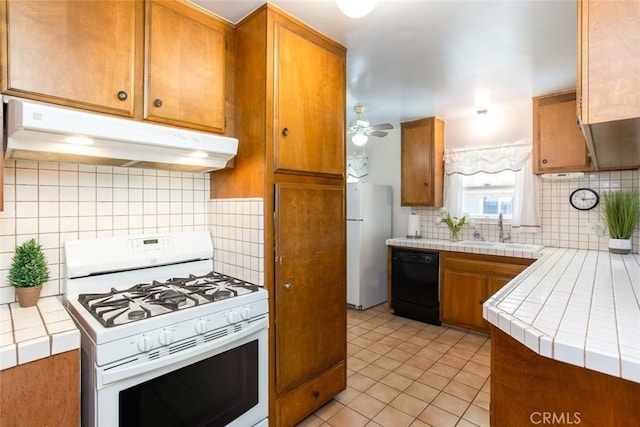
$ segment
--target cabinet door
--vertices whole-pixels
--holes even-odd
[[[274,36],[275,44],[276,81],[274,90],[275,94],[275,103],[274,148],[275,152],[274,171],[300,173],[343,177],[345,168],[345,56],[344,51],[331,46],[325,46],[305,37],[303,32],[296,32],[284,24],[276,23]]]
[[[136,32],[138,17],[142,18],[136,11],[142,12],[141,3],[130,1],[44,1],[21,0],[7,2],[7,80],[2,87],[5,93],[98,111],[132,117],[134,105],[134,74]]]
[[[145,119],[170,124],[222,133],[225,129],[225,72],[226,62],[225,37],[227,25],[219,19],[179,2],[154,1],[147,3],[145,81]]]
[[[429,118],[401,124],[401,206],[442,206],[443,163],[444,133],[444,123],[437,118]]]
[[[533,98],[533,157],[534,172],[539,173],[577,171],[587,171],[591,169],[591,165],[585,139],[577,123],[575,114],[576,108],[576,91],[572,91],[552,95]]]
[[[276,390],[282,392],[344,360],[346,356],[346,261],[344,187],[323,185],[286,183],[276,185],[275,239],[276,249],[275,283],[273,296],[275,300]]]
[[[640,117],[640,46],[638,42],[638,28],[640,28],[640,2],[636,0],[613,1],[595,0],[580,0],[578,6],[579,28],[578,88],[581,98],[581,107],[578,111],[584,124],[592,124]]]
[[[487,286],[487,277],[483,275],[458,271],[443,269],[441,288],[441,306],[442,322],[483,329],[486,327],[482,314],[482,304],[486,298]]]
[[[487,290],[487,294],[485,300],[489,299],[492,296],[508,283],[508,282],[512,280],[514,276],[490,276],[488,279]]]

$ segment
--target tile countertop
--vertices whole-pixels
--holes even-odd
[[[388,246],[396,246],[410,248],[472,253],[488,255],[506,256],[523,258],[536,259],[541,257],[542,252],[530,249],[537,245],[503,244],[495,242],[470,242],[467,244],[464,242],[451,242],[447,240],[421,238],[417,239],[411,238],[392,238],[385,241]],[[484,244],[491,244],[494,246],[479,246]]]
[[[484,303],[483,316],[489,322],[539,354],[556,360],[640,383],[640,254],[618,255],[607,252],[560,248],[545,248],[542,252],[543,256]]]
[[[73,321],[57,297],[53,296],[40,298],[36,306],[22,308],[16,303],[0,305],[0,370],[6,369],[61,353],[80,348],[80,333]]]
[[[492,324],[540,355],[567,363],[640,383],[640,254],[618,255],[609,252],[547,247],[536,253],[501,249],[500,245],[484,248],[463,245],[440,240],[398,238],[387,240],[387,245],[527,258],[537,258],[535,262],[485,302],[483,306],[483,317]]]

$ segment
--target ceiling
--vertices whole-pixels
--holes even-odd
[[[367,106],[363,117],[374,123],[390,122],[397,127],[400,122],[436,115],[444,119],[475,115],[474,94],[477,89],[488,90],[491,108],[496,105],[504,108],[535,96],[576,87],[576,10],[576,0],[378,0],[376,7],[369,15],[358,19],[348,18],[340,12],[334,0],[272,0],[275,5],[348,48],[347,65],[347,121],[354,119],[353,105],[360,104]],[[235,24],[265,1],[259,0],[190,0]]]

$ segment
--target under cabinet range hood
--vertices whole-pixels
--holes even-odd
[[[634,169],[640,167],[640,118],[633,118],[615,121],[589,124],[582,123],[579,116],[579,123],[586,141],[589,153],[596,170],[607,170]]]
[[[237,153],[238,139],[230,137],[119,118],[5,96],[5,159],[61,162],[195,172],[207,172],[224,168]]]

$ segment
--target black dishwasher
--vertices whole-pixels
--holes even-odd
[[[440,326],[439,309],[439,252],[418,251],[396,248],[392,248],[392,302],[391,306],[395,315],[413,319]]]

